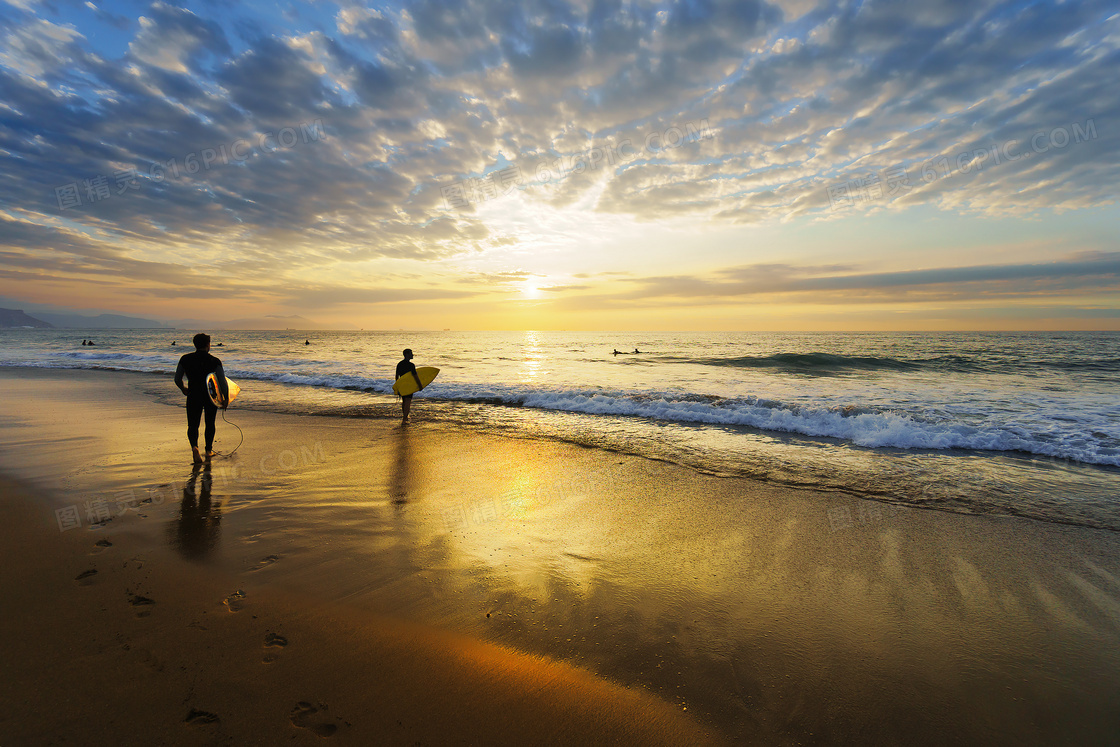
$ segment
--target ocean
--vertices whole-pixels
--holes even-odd
[[[218,331],[213,351],[244,390],[226,416],[235,422],[238,408],[360,419],[395,417],[392,377],[403,347],[414,349],[416,365],[440,367],[440,376],[413,401],[413,418],[523,438],[554,439],[672,462],[712,475],[746,477],[793,486],[832,490],[891,503],[960,512],[1029,517],[1036,520],[1120,530],[1120,333],[826,333],[390,332]],[[173,404],[182,398],[169,380],[179,356],[191,350],[190,332],[181,330],[17,330],[0,330],[0,366],[97,369],[168,374],[167,389],[145,393]],[[79,344],[92,336],[95,348]]]

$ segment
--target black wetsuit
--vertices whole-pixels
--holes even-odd
[[[409,372],[416,374],[417,369],[410,359],[404,359],[398,363],[396,367],[396,379],[397,379]],[[405,395],[410,397],[413,395]]]
[[[205,411],[205,433],[206,451],[211,452],[216,431],[215,425],[217,409],[207,393],[206,378],[211,373],[216,373],[222,398],[228,399],[228,389],[221,361],[207,352],[197,351],[181,356],[175,374],[175,383],[182,388],[184,375],[189,382],[186,405],[188,429],[187,434],[191,447],[198,448],[199,423]]]

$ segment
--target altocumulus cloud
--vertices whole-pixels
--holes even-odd
[[[569,309],[602,309],[632,306],[662,307],[668,305],[692,306],[700,299],[718,303],[737,302],[771,303],[775,301],[837,305],[872,303],[898,305],[926,302],[1041,299],[1046,297],[1067,298],[1073,293],[1113,294],[1120,283],[1120,252],[1086,252],[1043,263],[963,266],[893,272],[868,272],[859,266],[841,265],[818,266],[777,264],[757,264],[726,268],[704,276],[681,275],[625,278],[617,281],[627,286],[622,292],[567,298],[562,303]]]
[[[509,244],[513,237],[496,235],[473,208],[450,209],[444,187],[506,166],[517,170],[519,198],[566,205],[593,194],[595,210],[653,220],[670,215],[739,223],[838,215],[829,190],[893,170],[892,190],[876,185],[844,209],[860,210],[928,203],[956,211],[1009,212],[1090,207],[1114,198],[1120,139],[1120,17],[1113,2],[1043,3],[936,0],[901,2],[689,2],[424,0],[372,7],[347,2],[294,5],[282,17],[254,15],[240,6],[150,4],[137,19],[111,6],[25,2],[0,5],[4,33],[0,54],[0,195],[6,216],[0,241],[11,277],[122,275],[155,289],[216,269],[238,278],[228,292],[267,287],[277,297],[325,300],[340,279],[303,284],[307,272],[383,258],[438,260]],[[626,140],[639,155],[594,170],[562,169],[540,183],[533,167]],[[672,147],[648,147],[647,136],[701,121],[713,135]],[[836,289],[824,280],[790,280],[790,291]],[[863,277],[861,287],[899,286],[902,279]],[[1085,136],[1056,143],[1050,133],[1076,127]]]

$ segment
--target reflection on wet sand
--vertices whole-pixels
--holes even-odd
[[[623,684],[647,689],[741,739],[766,743],[803,741],[850,742],[860,733],[868,743],[1039,742],[1075,732],[1093,744],[1104,735],[1116,679],[1114,647],[1118,638],[1120,604],[1104,536],[935,512],[884,513],[879,504],[821,495],[805,502],[765,497],[749,501],[725,488],[732,482],[694,479],[662,467],[581,473],[571,464],[556,469],[538,458],[535,446],[487,451],[485,461],[460,452],[443,465],[422,453],[401,461],[409,446],[398,440],[390,488],[392,496],[423,495],[394,521],[394,541],[348,582],[363,588],[347,598],[510,646],[581,665]],[[861,519],[846,527],[831,519],[848,514]],[[427,470],[421,485],[412,481],[419,464]],[[1045,710],[1053,719],[1043,725],[1032,715]]]
[[[212,486],[213,480],[210,461],[200,465],[194,465],[191,475],[183,489],[179,513],[169,526],[170,543],[187,559],[195,561],[204,560],[217,546],[220,538],[222,512],[221,501],[212,501]]]
[[[394,436],[396,440],[394,460],[390,476],[391,499],[394,505],[402,506],[408,502],[410,495],[416,487],[414,472],[416,468],[412,455],[412,437],[411,428],[407,425],[400,425],[396,430]]]

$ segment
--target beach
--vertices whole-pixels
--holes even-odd
[[[1014,517],[921,509],[839,493],[716,475],[632,453],[425,421],[423,399],[414,403],[414,423],[400,427],[392,397],[370,394],[344,417],[229,409],[245,438],[233,456],[195,470],[185,440],[184,410],[168,376],[106,371],[0,368],[0,468],[4,473],[3,595],[13,613],[4,615],[0,744],[98,744],[139,740],[170,744],[314,742],[323,738],[360,744],[839,744],[1111,744],[1120,732],[1120,548],[1115,531]],[[238,432],[218,418],[218,451],[238,445]]]
[[[645,745],[1120,747],[1120,286],[1117,64],[1120,16],[1114,3],[821,2],[752,0],[457,2],[114,3],[2,0],[0,134],[0,745]]]

